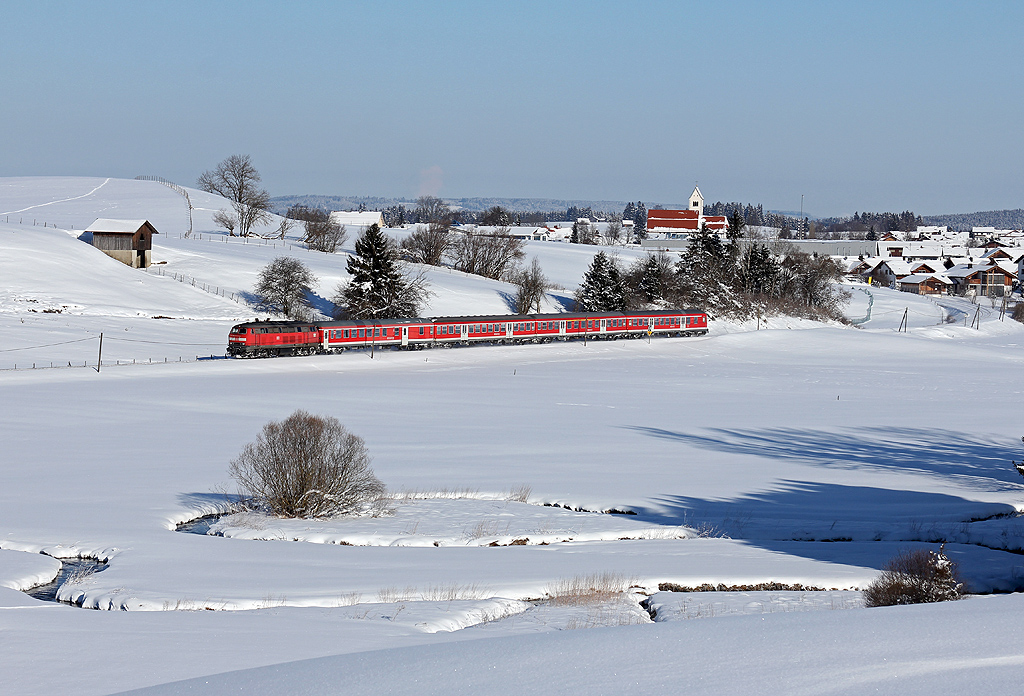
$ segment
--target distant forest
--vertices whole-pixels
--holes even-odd
[[[1024,229],[1024,209],[928,216],[919,216],[910,211],[895,213],[856,212],[853,216],[810,219],[766,210],[759,204],[721,201],[705,205],[705,215],[731,215],[737,211],[741,212],[748,226],[761,226],[779,228],[784,238],[802,233],[818,239],[861,238],[877,238],[888,232],[905,232],[914,230],[919,225],[945,225],[954,230],[967,230],[975,226],[989,226],[1001,229]],[[445,202],[454,209],[454,223],[481,224],[492,222],[494,209],[501,208],[501,223],[513,225],[537,225],[546,222],[574,222],[577,218],[606,219],[633,219],[634,204],[618,201],[594,201],[526,198],[444,198]],[[363,196],[292,195],[271,198],[273,212],[284,215],[292,205],[324,210],[381,210],[389,224],[419,222],[416,215],[417,201],[413,199]],[[660,204],[646,206],[655,209],[687,208],[686,204]]]
[[[443,198],[444,202],[452,208],[470,218],[476,213],[482,213],[497,206],[531,220],[528,224],[550,220],[561,220],[563,217],[544,217],[553,213],[562,216],[571,209],[588,209],[599,214],[609,214],[622,211],[628,203],[624,201],[598,201],[522,198]],[[296,195],[275,197],[271,199],[274,211],[282,215],[293,205],[330,210],[376,210],[383,211],[400,206],[407,210],[414,210],[417,206],[416,199],[357,196]]]
[[[1024,229],[1024,209],[989,211],[964,214],[954,214],[930,216],[923,216],[924,225],[945,225],[958,230],[968,230],[972,227],[979,226],[987,226],[999,229]]]

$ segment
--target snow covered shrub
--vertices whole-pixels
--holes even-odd
[[[866,607],[888,606],[958,600],[962,597],[962,584],[959,580],[956,565],[945,555],[943,545],[938,552],[922,549],[901,552],[886,563],[880,576],[873,581],[863,593]]]
[[[298,409],[284,421],[267,423],[254,441],[246,445],[239,456],[231,462],[229,471],[241,490],[251,496],[255,503],[282,517],[321,517],[355,512],[384,494],[386,488],[373,473],[364,440],[349,432],[336,418],[313,415]]]

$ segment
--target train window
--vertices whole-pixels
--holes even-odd
[[[343,337],[347,339],[350,338],[349,332],[350,331],[346,329],[343,333]]]
[[[418,332],[419,336],[423,336],[424,334],[424,328],[425,327],[422,326],[418,327],[419,331]]]

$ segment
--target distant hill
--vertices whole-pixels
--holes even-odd
[[[1024,209],[989,211],[972,213],[922,216],[925,225],[949,226],[954,229],[963,230],[978,226],[988,226],[1000,229],[1024,229]]]
[[[507,209],[522,212],[544,212],[565,210],[571,207],[584,208],[589,207],[596,212],[612,212],[621,213],[628,203],[623,201],[573,200],[533,198],[510,198],[486,197],[484,198],[444,198],[445,202],[456,209],[478,212],[484,211],[494,206],[501,206]],[[383,210],[393,206],[402,205],[408,208],[415,208],[416,199],[363,196],[291,195],[271,198],[274,212],[284,214],[291,205],[297,204],[331,210],[342,210],[357,209],[363,204],[367,210]],[[664,207],[686,207],[685,204],[664,204]],[[649,209],[657,204],[644,201]]]

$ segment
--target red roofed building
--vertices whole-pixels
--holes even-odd
[[[727,229],[727,216],[703,216],[703,210],[704,198],[696,185],[694,190],[690,197],[690,205],[688,209],[680,210],[650,209],[647,215],[647,228],[649,232],[686,233],[696,231],[705,223],[710,231],[724,233]]]

